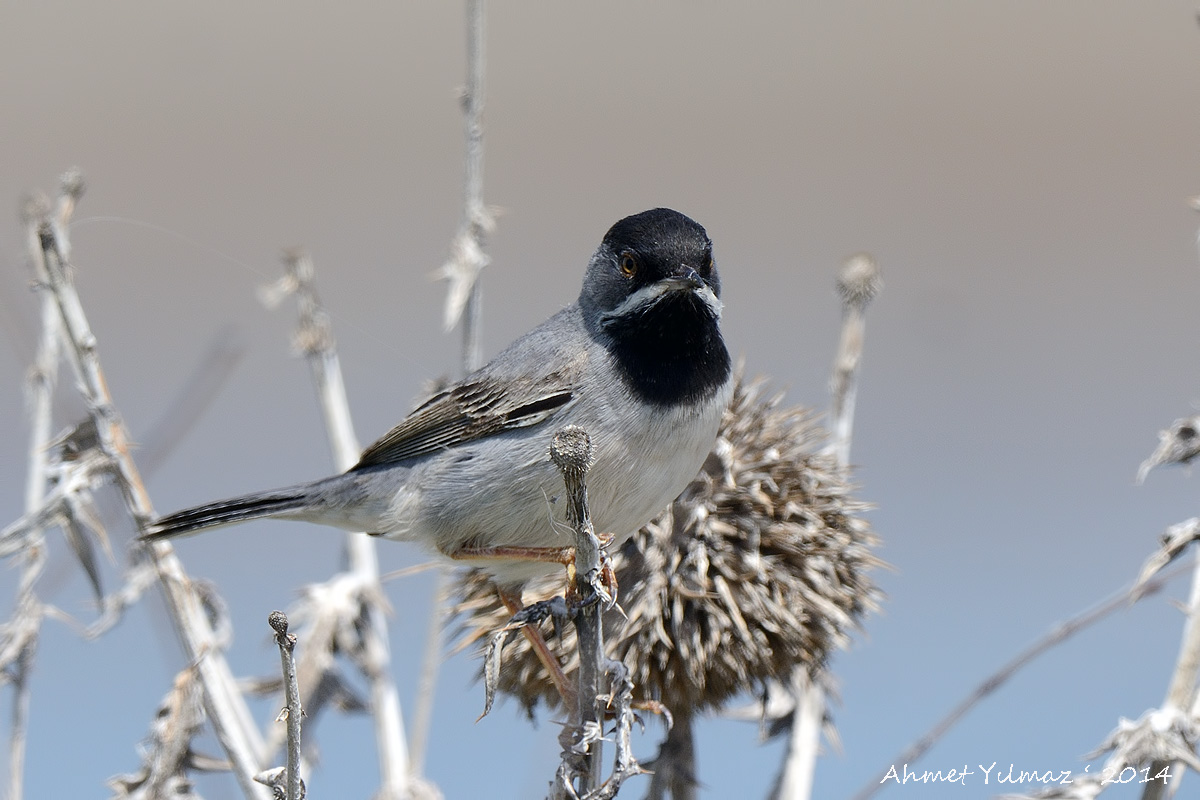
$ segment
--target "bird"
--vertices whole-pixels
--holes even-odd
[[[259,518],[299,520],[416,543],[446,557],[485,569],[503,595],[519,603],[521,586],[568,563],[573,539],[562,476],[547,456],[554,433],[569,425],[581,426],[590,435],[595,459],[587,477],[589,509],[595,529],[610,534],[618,546],[669,504],[694,479],[713,446],[733,388],[731,361],[721,330],[721,284],[708,232],[688,216],[665,207],[622,218],[612,225],[589,260],[578,299],[513,342],[487,364],[430,397],[363,453],[358,463],[344,473],[312,482],[208,503],[157,518],[146,525],[140,538],[152,542]]]

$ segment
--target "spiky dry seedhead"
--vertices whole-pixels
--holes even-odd
[[[688,715],[719,707],[738,694],[754,690],[769,678],[785,679],[797,664],[816,671],[835,648],[844,646],[861,617],[877,606],[878,592],[868,572],[882,563],[870,552],[877,540],[860,514],[867,506],[851,497],[849,482],[832,457],[818,452],[824,436],[809,410],[780,407],[781,395],[767,396],[762,380],[746,386],[740,381],[722,423],[720,436],[700,474],[671,507],[635,535],[612,559],[627,619],[614,609],[605,616],[606,650],[629,666],[638,700],[660,700],[671,712]],[[455,607],[463,647],[502,626],[509,617],[484,573],[474,569],[460,576]],[[554,708],[561,700],[523,638],[505,647],[498,689],[517,698],[531,711],[541,699]],[[577,669],[573,628],[551,640],[569,676]],[[526,604],[562,591],[561,578],[526,588]]]
[[[848,258],[843,262],[836,281],[837,289],[845,304],[863,308],[877,295],[882,288],[881,271],[875,258],[870,253],[858,253]]]

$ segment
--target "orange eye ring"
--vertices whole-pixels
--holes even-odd
[[[622,274],[627,278],[631,278],[635,276],[640,268],[636,257],[631,252],[626,252],[620,255],[619,267]]]

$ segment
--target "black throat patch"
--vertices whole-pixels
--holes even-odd
[[[731,367],[730,358],[719,329],[717,319],[705,303],[692,292],[677,292],[662,298],[645,311],[607,319],[604,328],[612,338],[611,348],[623,378],[634,394],[647,403],[664,406],[697,401],[711,397],[729,378]]]

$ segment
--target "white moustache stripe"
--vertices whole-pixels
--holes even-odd
[[[602,315],[602,321],[623,318],[651,307],[667,294],[678,291],[692,291],[705,303],[716,319],[720,320],[722,304],[709,285],[704,285],[699,288],[682,288],[682,282],[669,279],[665,279],[639,288],[616,308]]]

